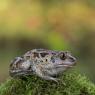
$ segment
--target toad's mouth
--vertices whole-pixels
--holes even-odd
[[[74,62],[66,62],[62,64],[65,66],[75,66],[76,65],[76,61]]]
[[[75,66],[75,64],[71,65],[65,64],[60,64],[56,67],[71,67]]]

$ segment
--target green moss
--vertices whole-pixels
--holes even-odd
[[[62,76],[58,77],[61,79],[59,83],[57,83],[50,81],[43,80],[35,76],[29,76],[24,79],[15,79],[11,78],[6,81],[5,83],[1,84],[0,89],[0,95],[95,95],[95,85],[89,81],[89,79],[84,76],[81,75],[73,71],[71,72],[65,72]]]

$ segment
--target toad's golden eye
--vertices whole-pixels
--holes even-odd
[[[66,57],[65,53],[61,53],[60,55],[60,59],[63,60],[67,59],[66,58]]]

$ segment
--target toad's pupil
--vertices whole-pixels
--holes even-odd
[[[66,57],[64,53],[63,52],[60,56],[60,59],[65,60]]]

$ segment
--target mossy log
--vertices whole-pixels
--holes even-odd
[[[60,81],[57,83],[56,83],[52,81],[47,81],[37,77],[38,76],[28,76],[24,78],[20,79],[9,78],[6,82],[1,84],[0,87],[0,95],[95,95],[95,85],[91,82],[90,81],[88,78],[74,71],[66,72],[60,76],[59,75]]]

